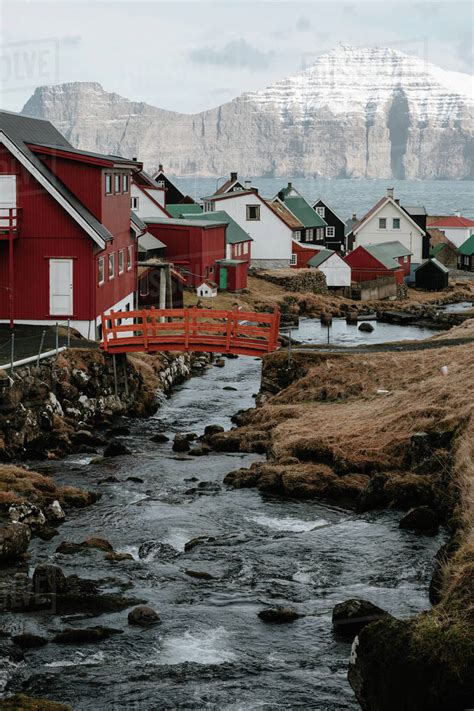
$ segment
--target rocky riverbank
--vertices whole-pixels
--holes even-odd
[[[97,350],[76,348],[64,351],[55,358],[41,361],[39,368],[34,364],[16,369],[11,379],[5,375],[0,381],[0,460],[59,458],[73,451],[93,453],[110,441],[114,434],[113,425],[115,420],[122,416],[142,417],[151,415],[157,408],[161,398],[177,383],[202,370],[208,361],[207,354],[192,356],[185,354],[160,354],[152,355],[138,354],[116,361],[115,368],[111,357]],[[106,435],[98,433],[96,429],[110,427]]]
[[[354,641],[349,678],[362,708],[373,711],[444,709],[463,709],[474,705],[472,670],[474,666],[474,554],[472,493],[474,484],[474,406],[471,388],[467,384],[474,369],[474,351],[471,344],[440,348],[435,351],[345,355],[324,353],[310,354],[295,353],[289,368],[286,354],[275,353],[264,362],[262,392],[256,409],[237,414],[235,430],[207,435],[205,443],[218,450],[267,452],[267,460],[230,473],[225,480],[230,487],[257,487],[262,493],[297,498],[313,498],[362,511],[388,507],[400,510],[400,527],[418,531],[420,536],[431,535],[443,524],[450,539],[438,554],[430,592],[433,610],[410,621],[399,621],[389,616],[365,627]],[[466,335],[470,321],[458,330]],[[457,328],[449,334],[456,338]]]

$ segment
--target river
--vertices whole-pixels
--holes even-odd
[[[171,443],[153,444],[149,437],[158,431],[202,433],[207,423],[230,427],[232,413],[252,405],[259,386],[261,362],[243,357],[226,361],[225,368],[210,367],[202,377],[193,378],[175,390],[152,419],[131,422],[131,434],[123,438],[134,454],[91,465],[89,456],[71,456],[66,461],[40,464],[41,471],[49,471],[61,482],[103,491],[102,500],[86,510],[70,512],[57,537],[48,543],[35,538],[30,547],[32,562],[55,562],[67,573],[93,578],[117,578],[131,586],[127,594],[146,599],[159,613],[163,623],[147,630],[127,625],[127,611],[91,619],[4,615],[4,622],[45,636],[64,627],[101,624],[125,631],[97,645],[63,646],[53,644],[26,652],[26,660],[12,688],[23,686],[24,692],[70,703],[76,711],[154,711],[158,709],[312,709],[323,711],[358,708],[346,678],[350,644],[336,640],[331,631],[332,606],[350,597],[365,597],[403,619],[429,607],[427,594],[434,554],[443,541],[442,535],[427,539],[398,528],[399,512],[375,512],[359,515],[309,501],[295,501],[263,496],[254,490],[232,490],[221,486],[225,473],[254,461],[259,455],[215,454],[198,458],[172,453]],[[101,551],[63,555],[54,552],[61,540],[78,541],[93,535],[107,538],[117,551],[131,552],[135,560],[119,563],[106,562]],[[289,625],[269,625],[258,620],[258,610],[279,604],[293,607],[306,616]],[[159,561],[152,553],[140,560],[137,549],[145,541],[166,543],[175,549],[177,557]],[[211,536],[216,539],[184,553],[184,543],[197,536]],[[194,579],[184,573],[188,569],[210,573],[213,580]],[[119,479],[115,482],[102,481],[112,475]],[[126,479],[139,476],[143,483]]]

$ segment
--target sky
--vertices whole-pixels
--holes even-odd
[[[78,0],[58,0],[54,2],[39,0],[0,0],[0,107],[19,112],[37,86],[78,81],[98,82],[108,91],[169,110],[193,113],[222,104],[243,92],[260,89],[311,64],[319,54],[325,53],[341,42],[360,47],[386,46],[421,57],[445,69],[473,74],[473,2],[436,2],[408,0],[370,2],[345,0],[338,2],[283,0],[216,0],[212,1],[108,0],[93,2]]]

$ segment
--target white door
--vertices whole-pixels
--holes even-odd
[[[58,316],[67,316],[73,314],[73,259],[50,259],[50,314]]]
[[[9,223],[9,209],[16,207],[16,175],[0,175],[0,227],[7,228]]]

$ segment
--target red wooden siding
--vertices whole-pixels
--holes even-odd
[[[302,246],[294,240],[292,242],[292,253],[296,255],[296,264],[290,265],[295,268],[303,268],[307,267],[308,262],[310,259],[321,251],[321,247],[312,249],[313,248],[306,248]]]
[[[352,251],[343,258],[351,266],[352,272],[352,281],[359,282],[374,280],[378,277],[384,277],[390,275],[394,275],[397,283],[401,285],[404,281],[404,266],[392,269],[387,268],[372,255],[361,246]]]

